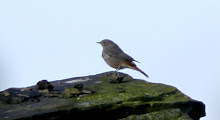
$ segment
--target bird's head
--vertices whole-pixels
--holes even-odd
[[[100,42],[96,42],[100,44],[101,44],[103,48],[110,47],[118,46],[114,43],[114,42],[108,39],[105,39]]]

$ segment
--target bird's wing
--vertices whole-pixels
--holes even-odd
[[[130,62],[135,61],[137,60],[135,60],[130,56],[127,54],[123,52],[119,54],[118,57],[119,59],[123,59]]]
[[[103,53],[104,53],[109,56],[116,58],[118,58],[119,53],[123,52],[122,51],[120,48],[116,47],[109,49],[104,49]]]
[[[117,46],[115,47],[114,47],[110,49],[107,50],[106,48],[105,53],[106,54],[109,56],[119,59],[125,60],[130,62],[134,61],[137,62],[139,61],[134,60],[132,57],[125,53]]]

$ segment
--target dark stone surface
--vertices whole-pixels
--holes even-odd
[[[74,88],[76,88],[80,90],[84,89],[83,88],[83,84],[82,83],[78,83],[74,85]]]
[[[158,83],[151,83],[146,81],[134,79],[127,74],[111,72],[101,74],[83,77],[78,77],[61,80],[57,80],[50,82],[45,80],[38,82],[36,86],[32,86],[25,88],[11,88],[0,92],[0,119],[37,119],[35,120],[44,119],[68,119],[70,118],[79,120],[92,119],[98,119],[113,120],[122,119],[153,120],[152,117],[157,117],[161,119],[174,118],[184,120],[199,120],[200,118],[205,116],[205,106],[202,102],[194,100],[182,93],[174,87]]]
[[[38,98],[40,96],[42,96],[42,93],[39,92],[31,89],[22,89],[14,88],[10,88],[6,90],[1,92],[0,95],[0,101],[1,101],[8,104],[18,104],[30,101],[38,101],[37,97]]]
[[[119,72],[116,72],[114,73],[109,77],[110,83],[122,83],[125,76],[126,75]]]
[[[51,83],[46,80],[42,80],[38,82],[36,88],[37,86],[37,90],[42,90],[49,89],[47,90],[52,91],[54,87],[50,84]]]

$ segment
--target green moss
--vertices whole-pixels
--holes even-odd
[[[74,88],[70,87],[72,88],[66,88],[64,91],[64,96],[65,98],[69,98],[77,96],[79,93],[80,95],[80,91],[78,89]]]
[[[123,82],[121,83],[110,83],[109,78],[108,76],[104,76],[100,78],[100,83],[95,84],[85,88],[90,90],[95,91],[95,93],[90,95],[88,95],[81,97],[72,97],[73,95],[78,93],[79,91],[77,89],[73,88],[67,88],[65,91],[65,95],[73,104],[67,107],[73,106],[71,107],[76,108],[82,111],[85,110],[89,110],[95,108],[100,108],[98,109],[106,108],[102,110],[108,110],[106,111],[125,109],[132,108],[132,111],[138,112],[142,113],[143,111],[148,112],[156,111],[159,110],[167,108],[168,104],[170,103],[174,103],[178,101],[186,101],[190,99],[180,92],[174,87],[161,84],[150,83],[145,81],[139,80],[135,80],[128,78]]]
[[[162,120],[166,119],[173,120],[191,120],[188,115],[190,115],[193,119],[197,119],[205,115],[205,105],[201,102],[192,100],[192,99],[186,96],[174,87],[156,83],[151,83],[141,80],[137,80],[133,79],[129,76],[125,76],[123,79],[123,74],[117,74],[111,78],[111,75],[115,73],[113,72],[98,75],[79,78],[68,79],[61,82],[59,81],[54,83],[55,89],[47,93],[41,93],[43,91],[37,91],[33,90],[33,92],[40,92],[40,94],[37,94],[37,103],[35,97],[24,101],[25,102],[24,107],[17,108],[18,114],[21,110],[31,115],[29,118],[32,119],[32,115],[34,115],[33,119],[47,118],[56,119],[64,118],[85,119],[110,119],[108,120],[124,118],[131,120],[135,119],[144,120],[158,120],[156,119]],[[83,89],[79,90],[73,87],[74,83],[66,82],[72,80],[78,80],[82,78]],[[6,108],[9,110],[7,114],[16,115],[13,113],[17,113],[13,108],[14,105],[8,109],[10,104],[5,104],[1,102],[2,109]],[[2,96],[6,96],[5,100],[12,100],[7,97],[9,93],[2,93]],[[25,107],[25,105],[31,106],[33,107]],[[111,80],[116,80],[116,82],[112,82]],[[179,109],[177,110],[170,110],[172,109]],[[16,100],[16,97],[12,99]],[[15,105],[19,107],[21,105]],[[13,109],[12,113],[10,109]]]
[[[95,94],[84,96],[86,97],[81,97],[80,99],[74,98],[77,102],[77,107],[81,108],[86,107],[87,108],[94,106],[106,104],[110,104],[119,102],[121,107],[121,105],[130,105],[135,106],[133,105],[148,104],[170,102],[180,101],[180,99],[184,100],[182,101],[189,100],[189,98],[187,98],[176,90],[176,88],[170,86],[166,86],[162,84],[156,84],[148,83],[144,81],[136,80],[125,82],[118,84],[113,84],[109,83],[108,78],[109,77],[103,77],[100,83],[95,84],[87,88],[92,90],[95,91]],[[125,91],[123,93],[119,92],[117,88],[121,88]],[[73,91],[71,88],[70,93]],[[67,90],[67,93],[69,93],[69,90]],[[120,101],[125,101],[121,103],[120,102]]]
[[[169,109],[167,110],[163,110],[155,112],[145,114],[137,115],[131,115],[126,118],[120,120],[192,120],[189,116],[183,113],[182,112],[180,109]]]

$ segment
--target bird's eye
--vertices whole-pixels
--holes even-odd
[[[104,42],[103,42],[104,44],[106,43]]]

